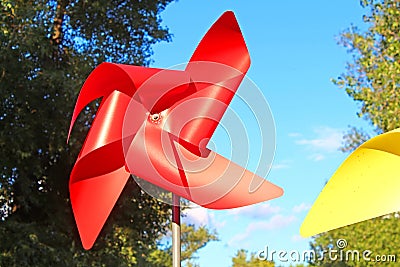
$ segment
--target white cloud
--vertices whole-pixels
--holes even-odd
[[[263,202],[265,203],[261,203],[253,205],[243,207],[229,210],[228,213],[232,215],[235,215],[237,219],[238,218],[247,217],[252,219],[265,218],[265,217],[270,215],[275,214],[281,211],[281,208],[278,206],[273,206],[269,203],[267,202]]]
[[[319,149],[328,152],[332,152],[337,151],[337,150],[341,145],[343,137],[343,132],[341,129],[337,129],[329,127],[319,127],[313,130],[317,137],[313,139],[301,139],[296,141],[297,144],[304,145],[311,147],[315,149]]]
[[[288,164],[284,163],[276,163],[278,164],[273,164],[271,168],[271,169],[276,170],[282,169],[286,169],[290,167]]]
[[[304,146],[313,152],[313,154],[309,156],[310,159],[316,161],[320,161],[326,158],[326,153],[333,153],[338,151],[342,144],[343,136],[343,130],[329,127],[319,127],[314,129],[315,138],[307,139],[308,138],[297,139],[295,142],[296,144]]]
[[[294,133],[289,133],[288,136],[291,137],[298,137],[302,136],[302,134],[297,132],[292,132]]]
[[[226,245],[235,247],[237,246],[248,238],[248,233],[246,232],[242,233],[241,233],[234,236],[226,243],[228,244]]]
[[[294,215],[290,215],[286,216],[281,214],[276,214],[266,221],[259,221],[250,223],[244,231],[232,237],[228,242],[228,246],[239,246],[247,239],[252,235],[259,235],[263,231],[270,231],[284,228],[297,220],[297,219]]]
[[[189,208],[188,208],[183,211],[184,217],[182,219],[188,223],[197,225],[198,226],[208,225],[210,221],[210,217],[208,213],[208,210],[200,206],[192,204]]]
[[[189,224],[193,224],[197,226],[206,226],[209,228],[219,229],[223,227],[225,225],[226,221],[217,221],[215,217],[215,215],[211,210],[207,209],[195,204],[192,204],[191,206],[183,211],[184,216],[183,217],[182,221]]]
[[[248,227],[249,231],[254,232],[254,231],[263,230],[272,230],[284,228],[296,220],[296,217],[293,215],[286,216],[281,214],[276,214],[278,215],[275,215],[269,220],[265,222],[255,222],[249,225]]]
[[[325,156],[322,154],[313,154],[308,157],[308,158],[314,161],[320,161],[325,159]]]
[[[293,235],[291,239],[293,242],[298,242],[308,239],[306,238],[305,238],[299,235]]]
[[[292,212],[299,213],[300,213],[304,211],[308,211],[311,207],[311,205],[306,203],[302,203],[298,205],[295,205],[292,210],[294,211]]]

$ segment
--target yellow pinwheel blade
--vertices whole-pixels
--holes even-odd
[[[400,210],[400,128],[373,138],[364,143],[351,154],[342,164],[333,175],[320,194],[307,215],[300,229],[300,234],[305,237],[312,236],[324,232],[373,218],[398,211]]]

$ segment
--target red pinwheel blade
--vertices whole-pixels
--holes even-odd
[[[153,75],[159,70],[110,64],[105,62],[93,72],[85,83],[78,98],[73,117],[71,127],[80,111],[89,102],[101,96],[104,97],[93,122],[71,174],[69,187],[72,208],[84,249],[90,249],[116,202],[130,175],[124,168],[125,162],[122,145],[122,126],[126,109],[136,88],[140,86],[147,77]],[[135,130],[139,128],[147,114],[142,105],[136,105],[136,119],[131,122],[131,131],[125,138],[133,138]],[[135,80],[136,86],[128,74],[142,69],[146,70]],[[116,91],[112,84],[120,90]],[[140,124],[136,125],[139,120]]]
[[[118,91],[128,96],[132,96],[141,85],[150,77],[160,71],[160,69],[140,67],[136,66],[107,63],[101,63],[89,76],[82,88],[76,102],[71,121],[68,137],[69,138],[72,128],[79,114],[85,106],[94,100],[101,97],[107,98],[113,91]]]
[[[83,147],[71,174],[69,187],[72,208],[84,249],[90,249],[93,244],[123,189],[130,174],[125,170],[121,139],[122,131],[123,116],[131,98],[121,92],[115,91],[106,99],[101,104]],[[110,131],[111,124],[116,127],[114,131]]]
[[[90,249],[93,245],[104,224],[123,189],[130,175],[125,169],[125,167],[122,167],[114,171],[94,178],[83,180],[70,184],[70,192],[71,202],[75,219],[84,249]]]
[[[94,242],[117,200],[130,174],[124,169],[125,162],[123,150],[123,142],[129,143],[148,116],[151,106],[160,103],[165,106],[166,100],[157,98],[154,93],[154,88],[162,88],[163,85],[171,91],[173,96],[182,93],[183,88],[190,86],[188,75],[181,71],[162,71],[158,69],[151,69],[134,66],[120,65],[108,63],[103,63],[91,74],[85,83],[78,98],[73,117],[71,127],[83,107],[96,98],[103,96],[102,101],[71,174],[70,181],[70,194],[73,211],[83,245],[87,249],[91,248]],[[128,123],[129,127],[122,140],[122,131],[125,114],[129,104],[133,115]],[[161,77],[161,79],[153,79],[147,84],[148,77]],[[183,84],[175,88],[174,84]]]
[[[217,20],[204,37],[195,51],[185,71],[164,70],[106,63],[102,64],[92,72],[82,88],[73,113],[69,134],[81,110],[90,102],[103,96],[101,104],[71,174],[70,183],[71,202],[75,218],[84,248],[89,249],[93,244],[117,200],[131,173],[208,208],[218,209],[244,206],[281,196],[283,190],[206,148],[207,144],[239,86],[250,65],[250,58],[238,24],[232,12],[226,12]]]
[[[203,38],[196,49],[185,70],[190,76],[196,87],[197,92],[176,103],[171,110],[179,106],[184,102],[190,102],[194,103],[192,109],[196,109],[197,114],[191,121],[181,121],[179,116],[170,119],[170,125],[174,128],[173,132],[179,132],[179,138],[197,147],[204,147],[214,132],[238,88],[250,65],[250,57],[243,37],[237,21],[233,12],[229,11],[223,14],[212,26]]]
[[[148,120],[137,133],[130,145],[125,156],[127,169],[132,173],[160,187],[170,191],[202,206],[214,209],[224,209],[244,206],[279,197],[284,193],[282,189],[212,151],[208,151],[207,156],[197,156],[175,141],[176,137],[162,129],[162,123],[158,124]]]
[[[273,184],[218,154],[212,151],[206,159],[213,159],[211,164],[203,170],[191,173],[190,168],[184,168],[190,170],[186,174],[190,191],[190,200],[204,207],[211,209],[227,209],[241,207],[273,199],[283,195],[283,189]],[[182,155],[189,152],[181,147]]]
[[[229,66],[244,74],[245,74],[250,66],[250,57],[246,45],[236,18],[232,11],[227,11],[221,15],[219,19],[215,22],[202,39],[191,58],[186,70],[192,74],[192,68],[196,68],[196,62],[214,62]],[[198,75],[206,75],[202,78],[208,79],[213,73],[200,72]],[[201,80],[197,76],[194,80]]]

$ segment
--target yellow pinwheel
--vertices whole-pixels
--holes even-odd
[[[398,211],[400,210],[400,128],[395,130],[379,135],[365,142],[352,153],[342,164],[333,175],[320,194],[306,217],[300,229],[300,234],[305,237],[312,236],[324,232],[359,222]]]

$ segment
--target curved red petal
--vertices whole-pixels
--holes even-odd
[[[227,11],[215,22],[202,39],[192,56],[186,70],[192,74],[192,68],[196,69],[196,62],[214,62],[229,66],[245,74],[250,66],[250,57],[246,45],[236,18],[232,11]],[[197,76],[192,76],[197,80],[203,80]]]
[[[75,219],[83,246],[86,249],[90,249],[95,241],[124,187],[130,175],[125,169],[124,166],[116,170],[94,178],[83,180],[70,184],[70,193],[71,203]]]
[[[197,92],[176,103],[170,110],[176,109],[185,102],[194,100],[198,103],[200,98],[204,100],[190,108],[194,116],[192,121],[182,121],[178,112],[175,112],[175,118],[170,118],[170,123],[174,129],[174,133],[181,139],[198,147],[205,147],[214,132],[226,109],[230,103],[240,84],[250,66],[250,57],[243,37],[237,21],[232,11],[228,11],[223,14],[212,26],[205,35],[196,49],[185,70],[189,74]],[[206,100],[210,99],[214,101]]]
[[[257,203],[278,197],[284,193],[282,189],[214,152],[210,150],[207,156],[197,156],[174,140],[174,136],[167,132],[163,131],[160,126],[147,121],[138,132],[126,153],[126,166],[128,171],[158,186],[183,197],[204,207],[215,209],[223,209],[240,207]]]
[[[184,71],[164,70],[134,66],[104,63],[94,70],[83,86],[74,109],[68,136],[81,110],[90,102],[100,97],[104,97],[70,176],[70,191],[73,210],[83,245],[87,249],[92,246],[121,192],[128,178],[131,173],[174,193],[205,207],[216,209],[239,207],[267,200],[282,195],[283,190],[206,148],[207,144],[238,88],[250,65],[250,58],[242,35],[234,14],[226,11],[213,25],[201,41]],[[152,117],[155,112],[159,113],[156,120]]]
[[[85,106],[94,100],[101,97],[107,98],[113,91],[118,91],[131,97],[141,85],[150,77],[161,70],[160,69],[146,68],[137,66],[108,63],[102,63],[91,73],[85,82],[76,101],[75,107],[73,112],[68,135],[68,140],[72,129],[72,128],[79,114]]]

